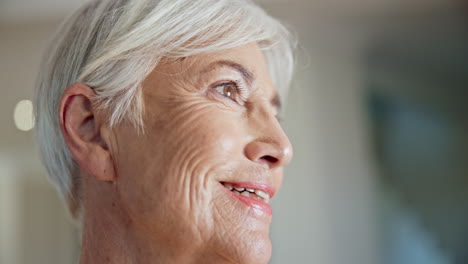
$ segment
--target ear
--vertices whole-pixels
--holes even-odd
[[[62,96],[59,105],[60,126],[67,146],[78,165],[90,175],[101,181],[111,181],[115,180],[115,173],[111,154],[109,151],[107,143],[109,139],[103,137],[104,122],[99,122],[97,112],[93,100],[96,94],[90,87],[80,83],[76,83],[67,87]]]

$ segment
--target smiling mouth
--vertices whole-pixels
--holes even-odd
[[[227,189],[236,195],[253,198],[268,204],[270,201],[270,195],[266,192],[258,189],[238,187],[228,183],[221,182],[222,185]]]

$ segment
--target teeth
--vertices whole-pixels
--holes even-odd
[[[224,187],[231,191],[235,194],[247,197],[251,197],[259,199],[264,201],[268,203],[270,200],[270,195],[267,193],[261,190],[251,189],[253,188],[247,188],[233,187],[232,184],[224,183],[223,182]]]
[[[266,192],[259,190],[255,190],[255,193],[259,196],[267,201],[271,200],[270,199],[269,193],[268,195]]]
[[[254,195],[249,192],[243,192],[239,194],[242,196],[251,197],[254,197],[252,196]]]

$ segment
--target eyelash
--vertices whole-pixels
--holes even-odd
[[[212,86],[212,89],[215,90],[218,88],[222,88],[227,86],[229,85],[233,85],[235,89],[235,93],[240,97],[240,100],[233,99],[225,95],[221,92],[217,91],[215,92],[217,93],[225,98],[241,105],[244,105],[247,99],[247,94],[246,96],[247,91],[245,87],[240,84],[240,82],[236,81],[223,81]],[[283,119],[278,112],[275,116],[278,122],[282,123]]]
[[[217,93],[224,97],[241,105],[244,105],[245,101],[247,100],[246,95],[247,91],[246,89],[240,82],[236,81],[223,81],[223,82],[216,84],[211,88],[217,92]],[[230,95],[226,95],[223,93],[225,88],[231,85],[234,87],[235,98],[231,98]],[[223,88],[223,90],[218,92],[217,88]]]

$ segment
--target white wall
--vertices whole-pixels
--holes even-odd
[[[18,263],[18,254],[17,249],[19,248],[18,237],[18,229],[15,223],[17,222],[18,214],[17,202],[20,198],[16,191],[17,190],[17,186],[15,170],[8,157],[2,155],[0,158],[0,232],[0,263]]]
[[[48,182],[37,159],[30,153],[24,153],[20,156],[10,153],[0,153],[0,263],[11,264],[36,263],[41,264],[72,263],[77,259],[78,247],[77,235],[63,206],[52,187]]]

